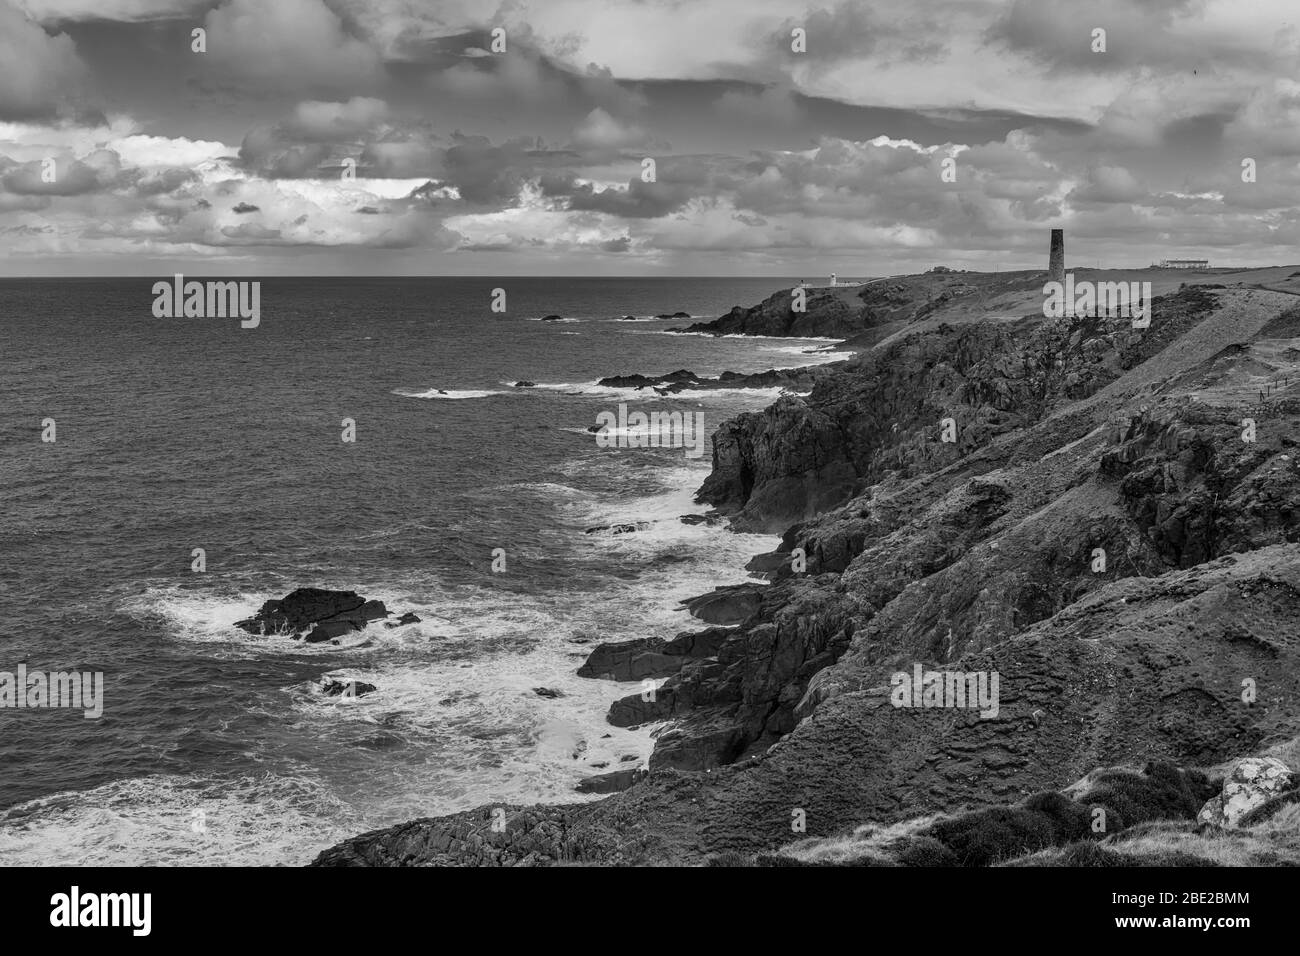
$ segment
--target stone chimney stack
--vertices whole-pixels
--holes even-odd
[[[1054,281],[1064,283],[1065,279],[1064,244],[1064,229],[1052,229],[1050,233],[1049,271],[1049,281]]]

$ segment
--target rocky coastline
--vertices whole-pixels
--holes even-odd
[[[807,312],[793,310],[793,289],[681,332],[842,337],[858,354],[829,365],[705,381],[688,372],[610,377],[601,383],[673,393],[744,379],[790,388],[770,407],[725,421],[714,436],[712,471],[697,494],[736,530],[782,534],[780,548],[749,562],[754,583],[718,589],[684,603],[702,626],[674,636],[595,646],[578,675],[639,685],[609,707],[612,726],[660,725],[649,765],[588,778],[583,791],[612,794],[594,803],[507,808],[504,831],[490,806],[359,835],[321,853],[314,865],[1123,865],[1300,862],[1300,694],[1292,680],[1300,661],[1300,315],[1294,295],[1242,285],[1175,288],[1156,298],[1150,329],[1102,315],[1054,319],[1010,309],[1043,275],[947,273],[902,277],[846,289],[810,290]],[[916,668],[1001,677],[995,716],[960,708],[898,706],[897,675]]]

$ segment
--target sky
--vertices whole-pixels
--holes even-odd
[[[0,275],[564,275],[877,276],[945,266],[974,269],[1045,268],[1049,229],[1065,228],[1068,264],[1141,267],[1164,258],[1199,257],[1224,266],[1300,262],[1300,7],[1283,0],[634,0],[0,0]]]

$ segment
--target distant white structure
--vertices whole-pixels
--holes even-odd
[[[862,280],[841,280],[834,272],[830,276],[828,284],[810,284],[805,281],[801,281],[797,287],[802,288],[825,288],[848,287],[856,287],[866,283]]]
[[[1168,259],[1160,261],[1160,268],[1181,269],[1206,269],[1209,265],[1208,260],[1204,259]]]

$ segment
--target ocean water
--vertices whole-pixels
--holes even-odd
[[[776,391],[715,392],[669,398],[593,386],[600,376],[625,373],[753,371],[829,360],[803,353],[826,342],[667,335],[654,313],[684,311],[708,319],[771,294],[783,279],[263,279],[260,328],[242,330],[237,319],[155,319],[151,279],[0,280],[0,669],[104,671],[104,716],[88,721],[80,711],[0,709],[0,864],[302,864],[336,840],[376,827],[485,804],[586,800],[572,786],[588,774],[645,763],[652,732],[612,729],[603,719],[611,701],[636,687],[577,678],[574,672],[597,641],[672,634],[696,625],[676,602],[719,584],[744,580],[743,562],[776,540],[680,523],[710,465],[677,449],[601,449],[584,429],[616,406],[702,412],[708,433],[733,414],[767,405]],[[337,647],[246,635],[231,624],[298,586],[352,589],[423,620],[391,631],[374,624]],[[378,692],[352,701],[319,696],[312,683],[325,674],[375,683]],[[646,525],[634,534],[586,533],[589,528],[632,520]],[[507,289],[509,312],[490,312],[491,289]],[[191,571],[192,548],[205,549],[207,572]],[[56,420],[57,441],[41,442],[43,419]],[[506,572],[491,573],[493,549],[505,549]],[[356,442],[342,442],[342,419],[356,420]],[[556,700],[536,696],[535,686],[562,691]]]

